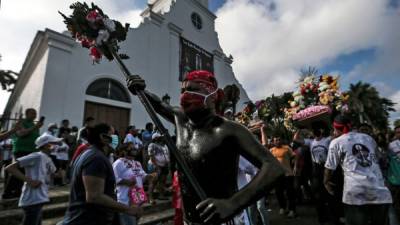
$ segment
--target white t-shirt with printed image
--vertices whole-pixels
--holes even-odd
[[[129,199],[129,187],[125,185],[118,185],[119,182],[124,179],[127,180],[136,179],[136,187],[143,188],[143,180],[148,174],[143,170],[142,166],[139,161],[132,160],[125,158],[120,158],[113,163],[113,168],[116,181],[117,185],[117,201],[126,205],[129,205],[130,200]]]
[[[391,151],[400,157],[400,140],[396,140],[392,141],[389,145],[389,150]]]
[[[33,205],[41,203],[49,202],[48,188],[50,181],[50,175],[56,171],[56,168],[51,159],[48,155],[42,152],[35,152],[28,155],[21,157],[17,159],[19,166],[25,168],[25,175],[33,180],[41,181],[41,185],[37,188],[32,188],[25,182],[22,189],[22,193],[19,202],[18,206],[20,207]]]
[[[163,167],[168,165],[169,161],[169,153],[168,149],[166,145],[162,145],[155,143],[150,143],[148,147],[148,155],[151,157],[153,157],[155,162],[154,162],[156,166]]]
[[[350,205],[381,204],[387,204],[392,203],[391,194],[385,184],[376,156],[377,143],[369,135],[353,132],[342,135],[331,142],[329,149],[328,157],[325,165],[326,169],[335,170],[339,164],[343,168],[344,176],[343,203]]]
[[[310,149],[311,157],[313,162],[319,164],[324,164],[326,161],[328,154],[329,145],[332,139],[331,137],[324,137],[319,140],[315,139],[304,139],[304,144],[308,146]]]

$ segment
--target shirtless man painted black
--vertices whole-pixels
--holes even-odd
[[[209,198],[201,202],[186,178],[180,173],[181,188],[186,222],[190,224],[216,224],[227,221],[243,209],[263,196],[268,189],[272,188],[274,183],[284,172],[279,163],[244,126],[218,116],[215,112],[215,105],[221,97],[221,91],[217,86],[217,82],[213,75],[206,71],[193,71],[187,75],[181,86],[181,107],[174,107],[161,101],[157,96],[147,91],[144,91],[157,112],[166,119],[176,125],[177,135],[177,145],[178,151],[187,162],[193,174]],[[259,172],[247,186],[238,191],[237,184],[238,160],[240,154],[254,165],[260,168]],[[145,89],[145,81],[136,75],[127,80],[130,91],[135,94],[133,86],[140,89]]]

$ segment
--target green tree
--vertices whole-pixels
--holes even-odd
[[[389,113],[395,111],[394,107],[393,109],[394,103],[390,100],[380,96],[379,92],[372,86],[368,83],[358,82],[358,83],[350,85],[350,90],[348,91],[349,97],[349,108],[353,123],[357,126],[363,123],[367,123],[373,126],[373,128],[379,131],[387,131],[389,124]]]
[[[18,77],[18,73],[14,72],[10,70],[0,70],[0,84],[3,90],[9,91],[13,91],[13,88],[16,82]],[[0,56],[0,62],[1,60],[1,54]]]
[[[278,96],[272,95],[265,99],[266,108],[268,109],[268,113],[264,116],[263,120],[266,122],[268,130],[268,135],[277,135],[283,137],[288,140],[291,138],[292,134],[287,129],[284,125],[284,120],[285,116],[284,109],[290,107],[289,102],[292,98],[292,92],[288,92]]]

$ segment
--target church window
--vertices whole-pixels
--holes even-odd
[[[202,21],[200,15],[196,13],[192,13],[191,17],[192,23],[196,29],[200,30],[201,28],[202,30]]]
[[[97,80],[90,84],[87,90],[86,89],[86,94],[98,97],[105,98],[118,101],[125,102],[130,102],[130,99],[128,94],[124,87],[118,82],[114,80],[105,78],[102,78]]]

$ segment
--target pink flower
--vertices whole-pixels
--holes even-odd
[[[103,19],[103,18],[97,11],[93,10],[91,11],[90,11],[86,17],[86,21],[87,20],[92,23],[94,23],[98,21]]]
[[[89,48],[92,46],[92,41],[90,41],[90,40],[86,38],[83,38],[80,40],[82,47]]]

